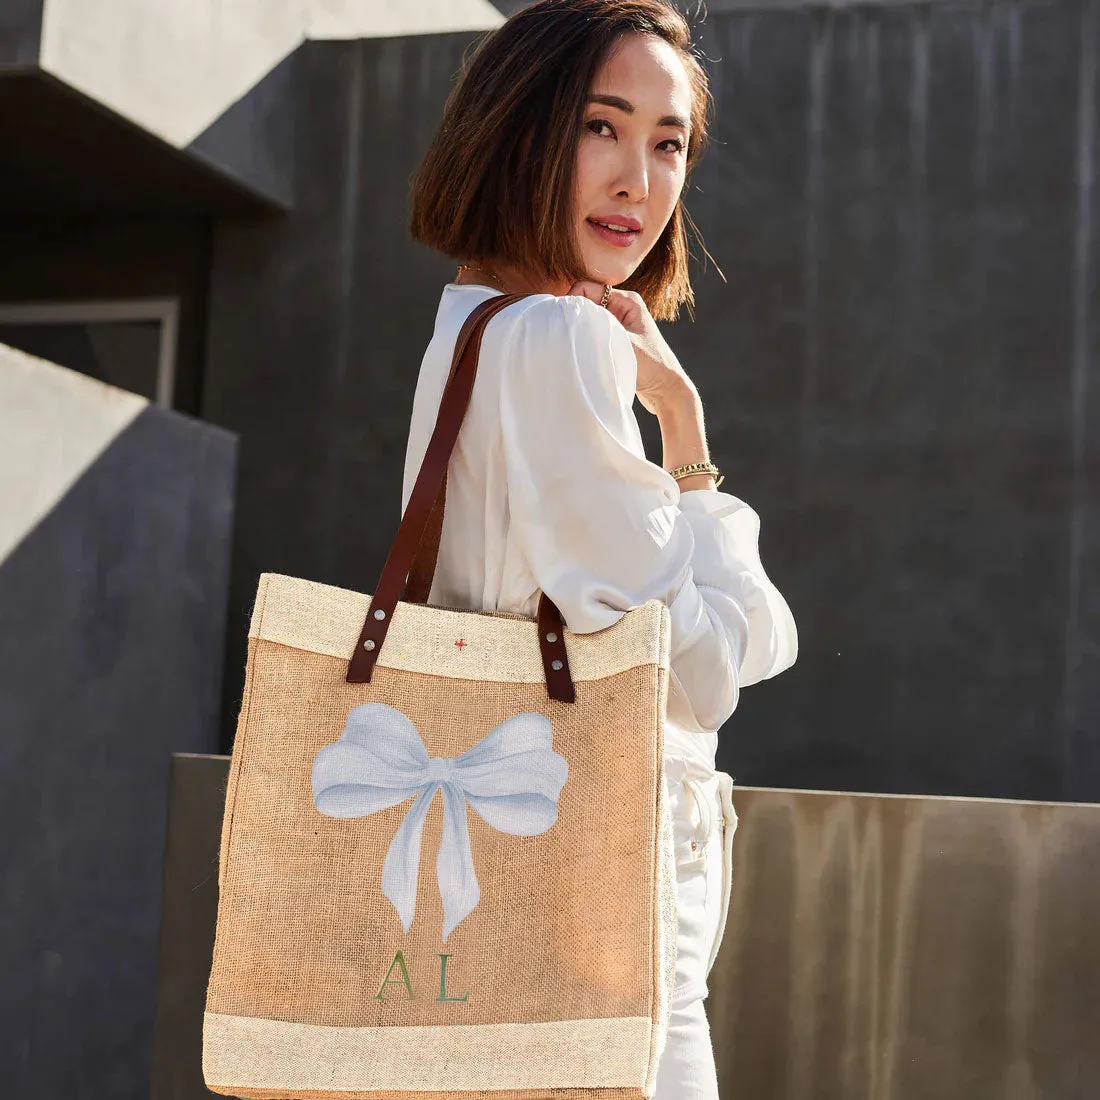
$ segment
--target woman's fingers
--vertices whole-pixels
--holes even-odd
[[[599,284],[592,280],[579,280],[574,283],[569,292],[570,295],[582,295],[599,304],[602,299],[604,288],[602,284]]]
[[[630,293],[612,287],[606,307],[629,331],[641,332],[642,327],[639,322],[637,302]],[[603,304],[604,285],[593,280],[583,279],[575,282],[568,293],[572,295],[583,295],[597,304]]]
[[[671,392],[692,391],[694,386],[669,346],[641,296],[633,291],[612,288],[606,308],[618,319],[630,337],[638,367],[635,391],[644,408],[656,415],[663,395]],[[605,286],[593,280],[583,279],[575,282],[568,293],[584,296],[600,304]]]

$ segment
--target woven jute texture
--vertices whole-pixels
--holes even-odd
[[[266,574],[260,580],[250,633],[244,692],[229,774],[221,838],[217,930],[204,1019],[203,1066],[208,1088],[225,1095],[290,1100],[327,1097],[399,1100],[492,1095],[497,1100],[638,1100],[652,1094],[675,972],[676,907],[671,827],[662,772],[662,726],[668,678],[669,618],[664,604],[650,600],[599,634],[564,635],[577,697],[571,705],[547,697],[535,619],[501,613],[449,610],[398,602],[370,684],[348,684],[344,675],[371,597],[302,580]],[[432,778],[421,797],[430,798],[414,863],[415,912],[406,931],[395,903],[383,892],[383,868],[413,799],[347,816],[329,816],[315,799],[314,763],[351,728],[350,714],[369,702],[400,712],[431,758],[453,760],[517,715],[535,715],[567,769],[552,823],[533,836],[500,830],[459,800],[478,890],[476,902],[444,938],[443,857],[445,791]],[[338,795],[373,777],[350,771]]]

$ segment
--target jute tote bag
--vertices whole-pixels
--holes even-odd
[[[482,333],[492,314],[523,296],[502,294],[477,306],[460,332],[436,427],[375,592],[370,595],[282,575],[262,574],[252,614],[243,698],[229,772],[221,836],[216,937],[203,1024],[203,1072],[210,1090],[235,1097],[409,1100],[492,1096],[498,1100],[630,1100],[651,1096],[666,1035],[676,956],[676,895],[672,829],[662,773],[662,726],[668,682],[670,619],[663,601],[649,600],[598,633],[574,635],[544,593],[535,617],[427,605],[438,552],[449,460],[472,390]]]

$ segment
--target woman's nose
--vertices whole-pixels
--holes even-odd
[[[648,169],[646,161],[645,150],[639,151],[624,151],[623,157],[613,190],[616,195],[628,198],[636,202],[645,200],[648,196]]]

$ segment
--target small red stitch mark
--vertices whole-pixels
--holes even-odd
[[[456,647],[462,648],[469,644],[460,639],[455,642]]]

